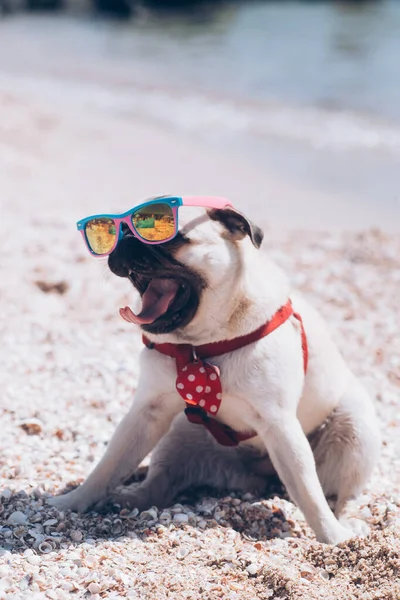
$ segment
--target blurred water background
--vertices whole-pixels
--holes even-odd
[[[333,191],[351,198],[361,215],[364,206],[372,206],[391,225],[399,226],[400,208],[400,2],[396,0],[361,2],[317,1],[312,2],[260,1],[189,3],[192,7],[169,10],[141,5],[126,19],[105,18],[76,0],[55,13],[18,11],[0,20],[0,84],[31,93],[47,91],[54,102],[82,103],[89,94],[92,104],[104,110],[135,118],[201,141],[205,145],[242,156],[261,168],[273,170],[282,180],[311,186],[322,194]]]

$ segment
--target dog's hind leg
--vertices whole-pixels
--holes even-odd
[[[338,518],[342,513],[348,500],[354,498],[360,493],[367,482],[378,460],[380,452],[380,435],[373,403],[366,390],[356,378],[352,378],[339,404],[324,424],[310,439],[310,443],[313,450],[318,474],[325,496],[336,498],[335,514]]]
[[[246,466],[245,462],[241,460],[237,449],[222,446],[217,443],[203,426],[189,423],[183,413],[176,418],[168,433],[159,443],[153,452],[147,476],[143,482],[119,488],[109,497],[109,501],[131,508],[135,507],[141,510],[154,505],[161,508],[172,504],[177,494],[191,487],[198,486],[208,486],[221,490],[244,490],[261,491],[265,485],[265,478],[253,474]]]

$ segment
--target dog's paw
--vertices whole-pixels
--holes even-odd
[[[47,499],[47,503],[61,511],[71,510],[72,511],[81,513],[87,511],[91,504],[79,493],[79,488],[63,495],[54,496]]]
[[[131,509],[136,508],[141,511],[148,507],[148,503],[147,494],[143,493],[143,489],[140,482],[136,482],[127,486],[120,486],[111,494],[107,498],[107,504],[119,505],[122,508],[126,508]]]
[[[326,538],[321,540],[326,543],[334,545],[338,544],[357,537],[363,537],[369,534],[370,530],[368,526],[365,522],[360,519],[353,518],[349,519],[342,518],[338,523],[338,527],[336,527],[334,532]]]
[[[343,517],[339,519],[339,523],[354,534],[350,537],[364,537],[368,535],[371,531],[369,525],[363,520],[359,518],[351,517],[347,518]]]

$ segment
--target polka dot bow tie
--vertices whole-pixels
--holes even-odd
[[[193,406],[199,406],[209,413],[213,415],[217,414],[222,400],[222,390],[219,369],[215,366],[204,361],[195,359],[181,367],[185,360],[177,361],[177,366],[178,376],[176,382],[176,389],[186,403]]]

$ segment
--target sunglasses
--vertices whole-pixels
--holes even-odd
[[[161,244],[174,238],[178,232],[178,207],[183,206],[197,206],[220,209],[228,206],[232,207],[231,202],[225,198],[215,197],[191,196],[187,197],[164,197],[143,203],[122,214],[103,214],[87,217],[77,222],[77,228],[81,233],[91,254],[97,257],[105,257],[112,253],[123,235],[122,223],[126,224],[136,238],[147,244]]]

